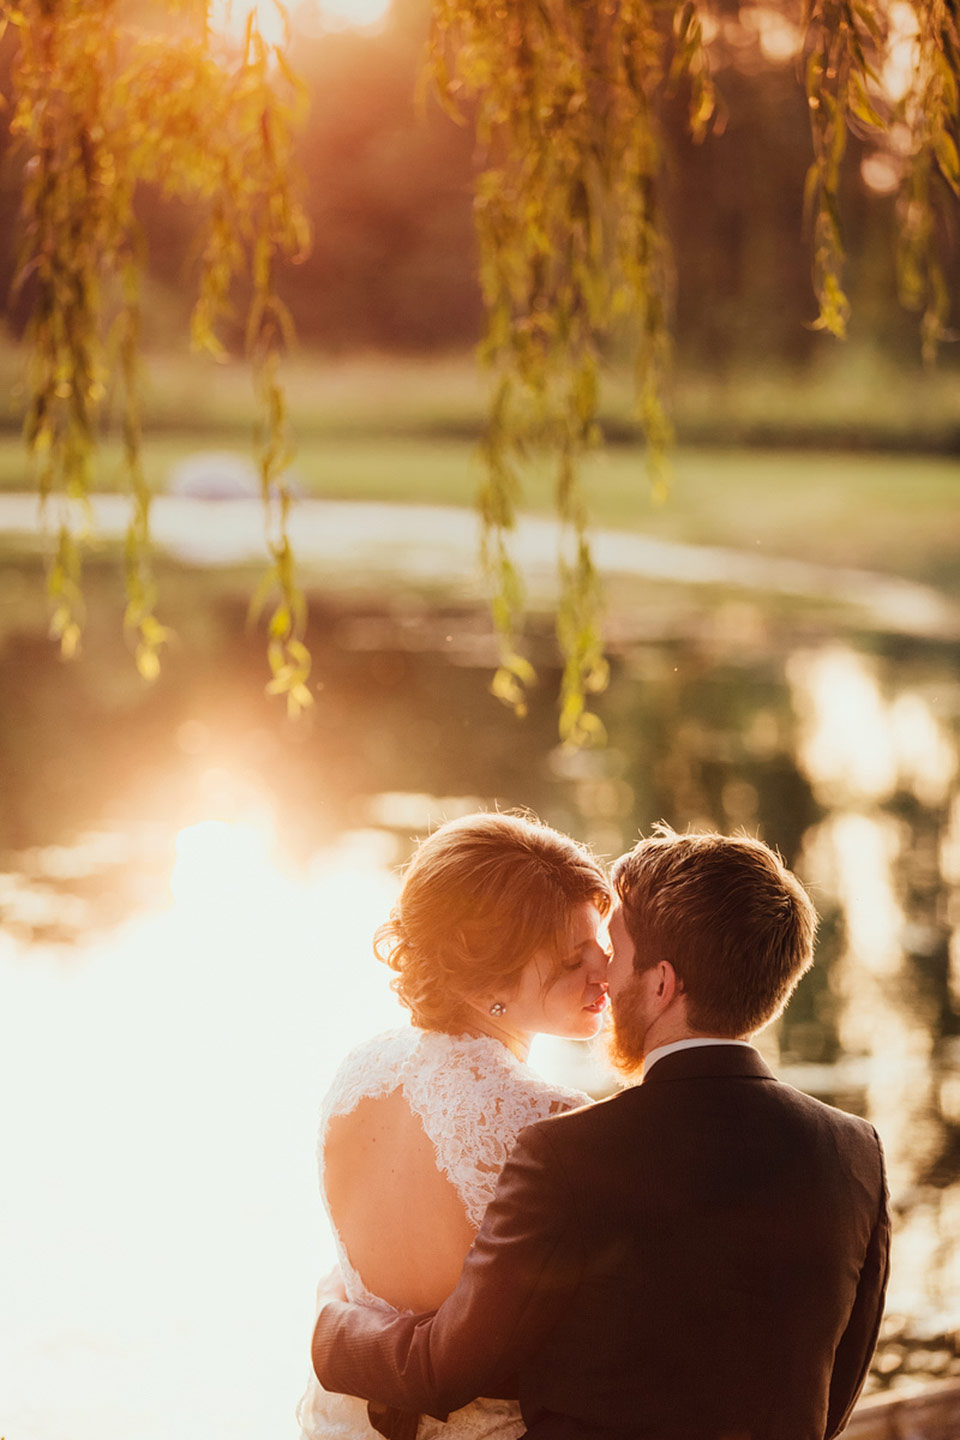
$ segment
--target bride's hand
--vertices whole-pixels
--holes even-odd
[[[333,1301],[346,1301],[347,1297],[341,1273],[338,1265],[335,1265],[331,1271],[320,1281],[317,1292],[317,1312],[325,1305]]]

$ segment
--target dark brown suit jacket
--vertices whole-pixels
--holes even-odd
[[[594,1106],[546,1120],[525,1130],[502,1176],[456,1290],[434,1315],[393,1318],[359,1306],[329,1304],[320,1314],[314,1338],[314,1367],[324,1387],[443,1417],[479,1395],[517,1395],[529,1435],[537,1440],[828,1440],[842,1428],[863,1383],[879,1327],[888,1268],[889,1222],[881,1145],[871,1125],[779,1083],[753,1049],[720,1045],[683,1050],[658,1061],[643,1084]]]

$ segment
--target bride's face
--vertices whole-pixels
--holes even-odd
[[[578,1039],[591,1038],[602,1029],[607,1002],[607,972],[610,958],[603,929],[603,917],[592,903],[584,903],[573,912],[562,949],[559,974],[554,956],[545,950],[535,954],[525,967],[515,993],[508,999],[505,1020],[511,1028],[530,1036],[540,1033]]]

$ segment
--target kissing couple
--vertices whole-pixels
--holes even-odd
[[[889,1260],[889,1216],[881,1146],[871,1125],[779,1082],[750,1042],[780,1012],[811,961],[816,914],[802,886],[771,849],[753,838],[658,830],[614,863],[610,878],[586,848],[531,818],[495,813],[449,821],[422,843],[407,870],[399,900],[376,942],[414,1025],[363,1044],[343,1063],[322,1110],[319,1150],[321,1188],[336,1240],[340,1271],[322,1284],[313,1343],[314,1377],[297,1413],[307,1440],[521,1440],[828,1440],[843,1429],[864,1381],[879,1327]],[[537,1032],[587,1040],[600,1030],[609,1005],[614,1063],[631,1084],[602,1102],[542,1081],[525,1062]]]

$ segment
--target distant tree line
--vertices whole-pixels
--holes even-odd
[[[306,86],[310,104],[296,142],[295,159],[304,177],[303,203],[312,227],[312,247],[300,264],[284,268],[277,283],[305,344],[335,351],[368,348],[401,353],[449,350],[478,343],[485,326],[473,216],[476,139],[471,125],[454,126],[431,97],[418,104],[416,91],[424,59],[427,0],[400,0],[384,29],[292,38],[290,60]],[[803,191],[810,155],[809,107],[792,59],[760,63],[754,53],[736,56],[715,75],[725,108],[724,132],[696,145],[688,134],[684,95],[668,99],[665,126],[665,200],[676,275],[674,324],[679,364],[687,370],[800,361],[822,350],[825,342],[810,326],[817,309],[810,282],[810,234],[804,230]],[[917,319],[898,302],[895,263],[898,220],[894,195],[871,192],[857,163],[875,147],[853,136],[842,196],[854,333],[904,363],[920,356]],[[183,332],[197,260],[197,209],[186,203],[171,204],[157,187],[145,186],[138,198],[149,280],[144,319],[146,343],[161,344]],[[0,297],[16,334],[28,315],[30,293],[7,303],[16,265],[20,172],[5,129],[0,131],[5,160],[0,171]],[[10,31],[0,48],[0,93],[8,93],[13,37]],[[960,296],[960,246],[947,249],[949,290]]]

